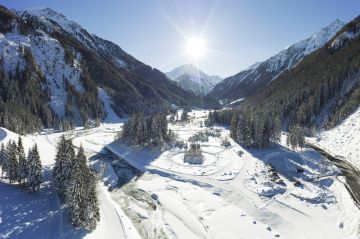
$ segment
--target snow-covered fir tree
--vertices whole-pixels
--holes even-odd
[[[303,148],[305,144],[305,139],[304,130],[301,126],[297,125],[294,125],[289,127],[289,130],[286,141],[287,146],[291,146],[292,149],[294,149],[298,147]]]
[[[74,147],[71,141],[70,140],[66,140],[64,136],[62,136],[60,141],[57,147],[57,152],[55,160],[55,165],[53,171],[53,181],[58,192],[61,198],[64,198],[65,195],[65,191],[68,185],[72,172],[72,165],[74,161],[75,157],[75,152]]]
[[[17,150],[19,163],[18,176],[19,183],[25,183],[25,179],[27,178],[28,172],[28,167],[24,149],[21,136],[20,138],[19,136],[18,141]]]
[[[29,151],[28,158],[28,172],[27,179],[29,187],[34,191],[40,190],[39,189],[42,182],[42,167],[39,154],[36,143],[35,146]]]
[[[0,161],[1,173],[1,177],[3,177],[5,172],[7,171],[8,161],[7,155],[4,143],[1,143],[0,152]]]
[[[184,121],[188,120],[189,117],[188,112],[190,112],[186,109],[183,109],[181,116],[181,120]]]
[[[9,141],[9,143],[7,145],[7,150],[8,160],[9,160],[7,169],[8,177],[8,178],[10,182],[11,183],[18,180],[18,169],[19,165],[18,160],[17,145],[15,141]]]
[[[145,116],[145,115],[141,113],[137,113],[130,116],[127,122],[123,125],[122,139],[127,143],[134,145],[149,146],[147,145],[156,146],[160,145],[166,141],[173,138],[168,136],[168,124],[167,119],[165,113],[156,113],[149,116]]]
[[[86,157],[82,146],[81,145],[72,166],[72,174],[67,188],[66,189],[65,201],[69,208],[71,220],[73,225],[78,228],[84,228],[90,230],[95,229],[97,223],[100,219],[98,204],[96,193],[96,179],[94,175],[88,167],[86,161]]]
[[[152,143],[152,144],[156,145],[160,143],[161,141],[160,135],[159,134],[160,130],[159,125],[157,121],[157,117],[155,115],[151,117],[151,123],[150,130],[149,134],[151,134],[147,137],[149,137]]]
[[[247,147],[253,147],[262,148],[269,147],[273,141],[273,143],[278,143],[280,139],[280,118],[277,116],[273,116],[263,112],[259,112],[249,109],[251,110],[240,108],[242,109],[236,109],[213,111],[209,112],[208,118],[206,119],[205,123],[208,127],[214,124],[219,124],[230,125],[230,136],[237,142]]]
[[[90,170],[89,175],[89,177],[86,183],[86,196],[87,200],[85,202],[85,208],[83,211],[84,224],[89,231],[94,230],[96,227],[97,223],[100,219],[100,211],[98,205],[98,201],[96,189],[97,182],[97,178],[95,174],[95,173]]]

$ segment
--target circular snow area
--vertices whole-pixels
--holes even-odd
[[[214,164],[217,160],[217,157],[214,155],[204,152],[202,152],[203,156],[204,156],[204,160],[202,164],[191,164],[184,162],[184,155],[186,154],[182,153],[184,152],[173,155],[170,159],[170,160],[177,164],[183,165],[200,166],[206,166]]]

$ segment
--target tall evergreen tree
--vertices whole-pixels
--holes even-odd
[[[29,185],[33,191],[35,191],[39,190],[40,186],[40,185],[42,182],[42,167],[39,154],[36,143],[35,145],[30,151],[28,156],[29,172],[28,170],[27,180]]]
[[[86,161],[86,157],[82,146],[81,145],[74,161],[72,175],[70,179],[69,184],[66,190],[66,195],[65,199],[66,203],[69,207],[71,220],[73,225],[78,228],[84,228],[89,230],[93,230],[96,226],[97,220],[98,222],[100,218],[98,205],[96,194],[96,181],[93,174],[88,167]]]
[[[53,171],[53,181],[57,190],[63,200],[65,196],[65,191],[69,182],[71,174],[72,174],[72,165],[75,159],[75,152],[74,147],[71,141],[70,140],[66,140],[64,136],[62,136],[58,145],[57,150],[58,150],[56,156],[55,161],[55,165]]]
[[[275,117],[274,122],[272,124],[271,129],[272,127],[272,132],[273,132],[271,136],[271,140],[276,143],[279,143],[281,139],[281,122],[280,117]]]
[[[18,176],[19,183],[24,183],[26,178],[27,178],[28,170],[27,161],[25,155],[24,149],[22,141],[22,139],[19,135],[17,149],[19,163]]]
[[[230,127],[230,137],[234,139],[237,139],[237,132],[238,120],[238,116],[235,111],[234,114],[232,116]]]
[[[184,121],[188,120],[189,116],[188,114],[188,110],[187,109],[183,109],[181,116],[181,120]]]
[[[289,130],[286,143],[289,147],[290,145],[292,149],[294,149],[298,147],[303,148],[305,144],[305,139],[304,132],[303,128],[298,125],[294,125],[289,127]]]
[[[6,151],[4,144],[5,143],[1,143],[0,152],[0,162],[1,172],[1,176],[2,178],[7,168],[8,163]]]
[[[7,146],[7,153],[9,162],[7,172],[8,172],[8,176],[10,183],[11,183],[18,180],[18,169],[19,165],[18,160],[17,145],[15,141],[10,141]]]
[[[100,220],[100,211],[98,205],[98,201],[96,189],[97,181],[97,177],[96,179],[95,173],[89,170],[89,176],[87,181],[86,182],[86,196],[87,200],[85,202],[85,207],[83,211],[83,215],[82,218],[84,218],[84,222],[86,226],[86,229],[90,230],[94,230],[96,227],[97,222]]]
[[[127,143],[134,145],[148,146],[149,145],[159,145],[167,140],[172,139],[172,137],[168,137],[168,124],[166,114],[162,113],[151,114],[150,116],[145,116],[141,113],[137,113],[130,116],[127,122],[123,125],[122,139]]]

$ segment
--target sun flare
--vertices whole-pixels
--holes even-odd
[[[204,40],[200,38],[195,37],[187,40],[185,48],[185,51],[186,53],[191,59],[196,60],[204,56],[204,55],[206,51],[206,44]]]

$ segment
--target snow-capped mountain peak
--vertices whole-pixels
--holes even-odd
[[[176,81],[177,78],[182,75],[187,74],[185,75],[197,76],[201,77],[205,76],[205,74],[195,66],[192,64],[187,64],[180,66],[167,73],[167,76],[171,79]]]
[[[345,25],[340,20],[336,20],[331,23],[316,33],[307,38],[289,46],[273,56],[262,62],[253,64],[253,65],[235,75],[227,78],[215,86],[211,93],[212,96],[221,99],[227,98],[232,100],[246,97],[278,77],[283,71],[288,70],[295,66],[306,56],[322,47],[335,36],[338,31]]]
[[[325,45],[345,24],[339,20],[336,20],[325,27],[324,27],[318,32],[305,39],[298,42],[288,47],[280,52],[274,56],[265,61],[268,67],[267,67],[266,71],[275,72],[280,71],[276,76],[284,70],[288,70],[294,66],[303,59],[303,57],[309,54]]]
[[[39,17],[43,19],[44,20],[50,20],[56,23],[63,29],[69,33],[73,33],[74,30],[83,29],[80,25],[64,16],[64,15],[48,7],[47,8],[31,9],[20,12],[19,11],[19,15],[23,18],[30,16],[28,15]]]
[[[356,23],[358,24],[355,24],[351,27],[345,30],[334,39],[333,40],[330,45],[329,48],[335,50],[344,45],[345,42],[350,41],[353,39],[358,38],[360,35],[360,23]]]
[[[43,25],[47,26],[46,32],[47,31],[51,32],[57,29],[64,31],[74,37],[83,44],[91,50],[94,50],[99,53],[104,53],[107,55],[112,56],[114,63],[120,67],[129,69],[135,67],[133,66],[139,63],[132,57],[122,50],[119,46],[112,42],[101,38],[95,35],[88,32],[79,24],[60,13],[52,9],[47,7],[48,8],[34,9],[16,12],[24,20],[26,20],[34,17],[40,21]]]
[[[18,14],[22,19],[26,19],[32,17],[32,16],[36,17],[41,21],[45,23],[49,28],[55,28],[59,27],[64,31],[75,37],[76,39],[85,44],[91,48],[96,48],[96,45],[92,36],[80,25],[74,21],[69,19],[62,14],[48,7],[46,8],[32,9],[18,12]]]
[[[89,119],[103,118],[111,106],[117,114],[127,114],[133,109],[138,108],[145,111],[150,109],[149,98],[152,102],[173,104],[180,102],[189,102],[189,104],[202,104],[197,96],[182,89],[176,84],[168,79],[166,75],[134,58],[112,42],[90,34],[80,25],[61,14],[49,8],[20,11],[9,10],[1,6],[2,14],[7,16],[6,21],[1,21],[0,43],[1,55],[1,68],[4,75],[8,74],[15,81],[24,80],[14,76],[26,70],[26,77],[32,77],[35,85],[31,95],[39,95],[39,97],[30,97],[29,101],[40,102],[41,110],[34,112],[29,109],[26,113],[34,117],[34,126],[25,127],[25,122],[20,130],[27,132],[39,128],[43,125],[47,127],[57,127],[62,120],[68,123],[81,124]],[[17,104],[24,105],[23,101],[18,100]],[[21,83],[19,88],[28,86]],[[106,92],[100,95],[101,90]],[[38,94],[39,90],[44,95]],[[17,115],[12,112],[8,114]]]
[[[327,42],[344,26],[343,22],[337,19],[333,22],[328,25],[328,26],[324,27],[318,32],[314,34],[308,38],[293,45],[296,47],[302,48],[306,48],[304,53],[305,55],[309,54],[316,49],[317,49],[323,46]]]
[[[179,83],[181,87],[185,89],[193,92],[199,95],[205,95],[212,90],[213,87],[223,79],[219,76],[211,75],[211,76],[206,74],[192,64],[185,64],[174,69],[166,74],[170,79]]]

